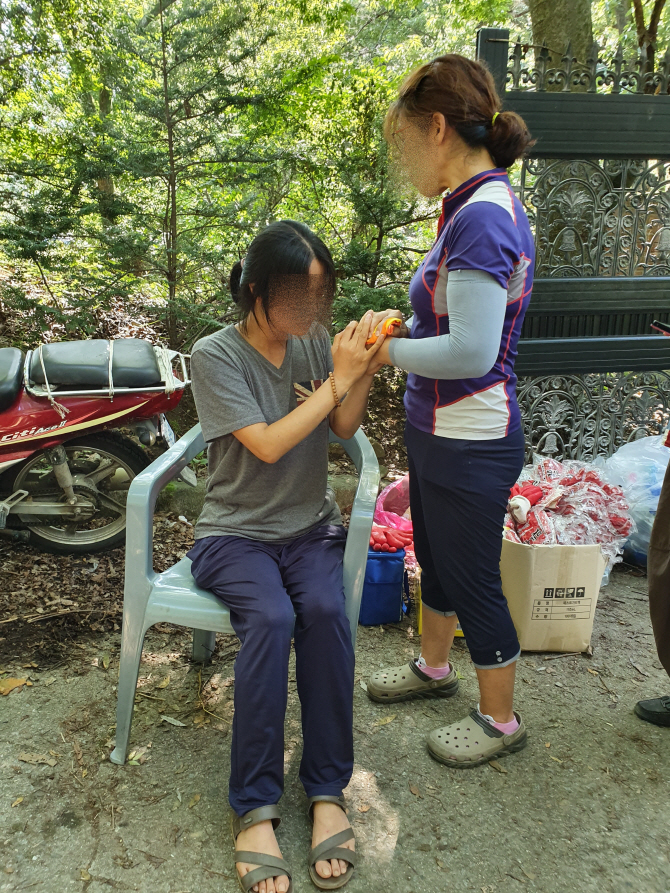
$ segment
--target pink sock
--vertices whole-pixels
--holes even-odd
[[[492,716],[483,714],[478,705],[477,710],[479,716],[486,720],[492,726],[500,731],[504,734],[510,734],[516,731],[519,727],[519,723],[515,716],[512,721],[505,723],[500,723],[495,721]]]
[[[441,679],[446,677],[451,671],[451,667],[449,663],[444,667],[438,667],[436,668],[428,666],[421,655],[416,661],[416,665],[421,672],[433,679]]]

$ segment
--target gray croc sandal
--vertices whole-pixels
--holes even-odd
[[[511,734],[505,734],[492,726],[478,714],[474,708],[468,717],[445,727],[439,728],[430,733],[427,744],[430,755],[437,760],[453,768],[467,768],[477,766],[497,757],[521,750],[527,745],[527,731],[519,714],[514,714],[519,724],[519,728]]]
[[[252,870],[242,877],[237,874],[240,887],[246,893],[261,881],[284,875],[289,877],[289,885],[287,893],[292,893],[293,888],[291,871],[284,859],[274,856],[248,851],[235,850],[235,863],[242,862],[260,866]],[[275,829],[281,822],[279,810],[276,805],[270,805],[252,810],[240,817],[234,814],[232,820],[232,827],[234,842],[242,830],[246,830],[263,821],[271,820]]]
[[[332,890],[340,888],[347,884],[353,875],[356,859],[356,852],[339,845],[355,838],[353,829],[349,828],[335,834],[325,840],[309,851],[308,868],[311,880],[319,890]],[[318,861],[327,861],[333,859],[340,859],[349,863],[349,867],[346,872],[338,877],[323,878],[316,871],[315,866]],[[318,795],[308,799],[308,816],[313,820],[313,804],[320,801],[337,803],[346,814],[344,797]]]
[[[450,673],[442,679],[433,679],[421,671],[416,665],[416,661],[412,660],[409,664],[400,667],[384,669],[373,674],[367,684],[367,693],[371,700],[381,703],[393,703],[413,699],[440,698],[447,698],[456,694],[459,687],[459,682],[456,671],[452,664]]]

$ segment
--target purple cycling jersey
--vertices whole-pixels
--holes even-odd
[[[404,403],[409,422],[421,431],[449,438],[483,440],[500,438],[517,430],[521,423],[515,388],[514,364],[520,332],[532,289],[534,257],[534,241],[524,209],[512,190],[505,169],[494,169],[475,176],[445,197],[437,239],[412,278],[409,294],[414,313],[411,338],[418,339],[448,334],[447,280],[450,270],[477,270],[489,273],[507,292],[507,304],[498,356],[494,365],[486,375],[475,379],[432,379],[409,373]]]

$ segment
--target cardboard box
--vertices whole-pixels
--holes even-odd
[[[542,545],[530,546],[503,540],[500,568],[503,588],[517,632],[522,650],[535,651],[580,652],[586,650],[590,643],[598,595],[606,564],[599,545],[564,546],[560,545]]]

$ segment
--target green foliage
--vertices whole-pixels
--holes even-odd
[[[477,26],[509,24],[512,0],[281,0],[149,0],[42,0],[37,4],[0,0],[4,22],[0,34],[0,246],[15,276],[1,297],[4,304],[32,317],[32,325],[53,337],[78,337],[98,333],[104,312],[121,301],[152,308],[172,345],[189,347],[197,337],[234,317],[226,282],[228,271],[258,229],[275,219],[292,216],[309,224],[332,248],[340,283],[333,314],[337,328],[369,307],[408,310],[407,287],[418,260],[431,243],[440,206],[399,190],[382,134],[383,116],[403,76],[416,65],[449,50],[473,55]],[[606,15],[615,0],[596,0],[593,16]]]

